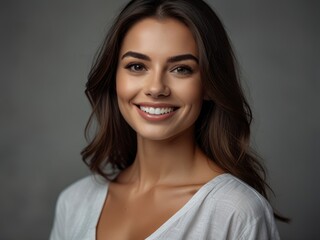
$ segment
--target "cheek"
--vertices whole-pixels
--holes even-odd
[[[194,81],[187,82],[178,86],[177,85],[176,91],[179,92],[178,94],[181,98],[186,104],[195,105],[201,105],[203,98],[203,90],[200,78],[195,81],[193,80]]]
[[[123,76],[119,70],[118,69],[116,76],[116,94],[117,92],[118,99],[125,95],[124,93],[125,93],[126,82]]]
[[[117,96],[118,104],[119,109],[123,117],[126,119],[126,112],[124,106],[125,106],[124,104],[129,100],[127,99],[128,93],[127,95],[128,89],[128,84],[127,84],[125,79],[121,73],[117,72],[116,77],[116,92]]]
[[[130,98],[129,99],[130,94],[128,94],[130,91],[130,87],[127,85],[129,85],[126,80],[126,79],[121,72],[117,72],[116,77],[116,90],[118,106],[121,113],[121,114],[128,123],[127,112],[127,110],[126,103],[128,103]]]
[[[122,71],[118,71],[116,75],[116,91],[119,103],[122,101],[126,100],[126,101],[130,99],[135,90],[135,86],[133,83]]]

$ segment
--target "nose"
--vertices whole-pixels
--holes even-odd
[[[165,74],[161,73],[156,73],[151,75],[150,75],[147,81],[145,89],[145,94],[150,97],[154,98],[158,98],[165,97],[169,96],[171,92],[169,87],[166,83]]]

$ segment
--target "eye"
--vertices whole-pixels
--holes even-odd
[[[179,66],[172,70],[173,73],[176,73],[182,75],[188,75],[193,73],[192,68],[188,66]]]
[[[124,67],[130,71],[135,72],[141,72],[145,70],[146,70],[146,68],[143,64],[135,63],[131,63],[125,66],[127,67]]]

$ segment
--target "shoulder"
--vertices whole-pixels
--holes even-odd
[[[82,239],[74,236],[83,236],[87,228],[96,222],[97,219],[102,206],[104,202],[108,186],[108,182],[100,176],[94,175],[89,176],[75,182],[60,193],[56,206],[55,217],[53,226],[50,237],[50,240],[75,239]]]
[[[101,177],[97,175],[90,175],[88,176],[83,178],[73,183],[62,191],[60,194],[58,202],[59,201],[61,201],[66,203],[71,202],[74,204],[77,200],[79,201],[83,201],[83,199],[89,198],[94,195],[105,189],[108,184],[106,180]]]
[[[75,182],[62,191],[58,197],[57,206],[58,213],[66,216],[64,217],[71,219],[77,217],[87,216],[91,211],[95,210],[94,208],[103,204],[108,188],[109,182],[100,176],[96,175],[90,175]]]
[[[233,234],[237,235],[239,239],[259,239],[263,238],[270,239],[278,239],[278,231],[275,222],[272,208],[267,200],[263,196],[250,186],[239,179],[229,174],[223,174],[209,184],[210,191],[206,199],[207,205],[212,213],[212,222],[221,226],[225,226],[225,231],[232,235]]]
[[[64,209],[62,214],[67,214],[68,217],[71,218],[78,216],[87,215],[86,211],[87,212],[92,211],[94,204],[98,205],[99,204],[103,204],[109,183],[107,180],[98,175],[90,175],[73,183],[60,193],[58,198],[57,205],[58,210]]]
[[[253,188],[244,182],[230,174],[223,174],[210,184],[211,190],[208,197],[215,199],[216,202],[227,207],[232,211],[237,211],[239,215],[244,217],[249,216],[257,217],[260,215],[272,212],[271,206],[265,198]]]

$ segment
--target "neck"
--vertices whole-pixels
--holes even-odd
[[[128,168],[125,174],[124,181],[134,183],[140,188],[144,188],[146,189],[156,185],[173,183],[177,184],[185,182],[187,179],[191,178],[194,172],[199,169],[197,167],[199,161],[204,161],[205,157],[197,147],[194,139],[193,130],[191,130],[170,140],[156,141],[137,136],[137,154],[133,165]]]

